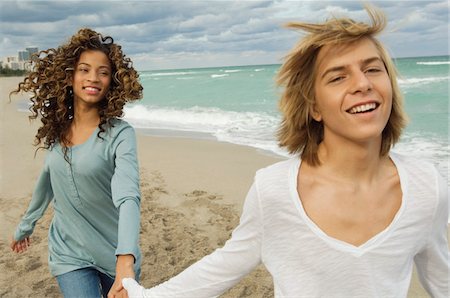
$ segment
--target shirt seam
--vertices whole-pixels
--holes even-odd
[[[264,246],[263,245],[264,241],[263,241],[265,236],[264,233],[264,225],[261,223],[264,223],[264,218],[261,201],[260,198],[260,193],[258,183],[255,177],[255,189],[257,205],[258,210],[260,219],[259,231],[260,237],[260,255],[261,261],[263,258],[263,250]]]
[[[436,216],[438,209],[440,198],[440,189],[439,180],[437,176],[437,170],[433,169],[434,178],[434,182],[436,191],[435,196],[436,194],[436,199],[434,203],[433,209],[433,213],[431,219],[429,223],[427,236],[424,245],[421,250],[422,251],[428,247],[430,243],[430,239],[432,238],[433,232],[433,224],[436,218]]]

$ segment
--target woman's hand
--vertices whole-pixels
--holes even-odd
[[[10,246],[12,250],[13,251],[17,253],[21,253],[27,250],[28,248],[31,244],[31,242],[29,237],[24,238],[24,239],[17,241],[12,236]]]
[[[134,255],[120,255],[117,257],[116,270],[116,275],[115,280],[108,294],[108,298],[128,298],[127,292],[124,288],[122,284],[122,278],[130,278],[135,279],[134,264]]]

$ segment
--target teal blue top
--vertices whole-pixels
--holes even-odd
[[[15,239],[20,240],[32,234],[36,223],[42,216],[52,200],[54,208],[54,216],[51,223],[48,236],[49,262],[51,273],[55,276],[81,268],[93,267],[114,277],[115,273],[116,255],[131,254],[135,257],[135,272],[139,273],[141,256],[139,249],[140,207],[139,171],[137,159],[135,130],[125,121],[116,119],[110,127],[98,137],[99,128],[95,130],[87,141],[82,144],[71,147],[67,153],[71,164],[64,159],[62,147],[58,144],[52,147],[47,154],[43,169],[37,181],[30,204],[15,233]]]

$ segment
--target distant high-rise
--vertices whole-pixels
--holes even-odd
[[[18,60],[21,61],[29,61],[31,59],[30,52],[28,51],[19,51],[18,54]]]
[[[34,66],[34,62],[35,64],[36,60],[32,61],[33,57],[32,55],[35,54],[39,53],[39,51],[38,47],[31,46],[33,47],[28,47],[23,50],[18,51],[18,52],[17,56],[14,56],[0,57],[0,64],[2,68],[7,68],[15,70],[17,69],[26,70],[31,70]]]
[[[35,53],[38,53],[39,49],[38,51],[38,47],[28,47],[25,49],[29,54],[29,59],[33,57],[31,56]]]

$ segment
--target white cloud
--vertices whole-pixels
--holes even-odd
[[[367,19],[367,15],[362,8],[362,1],[289,1],[285,0],[271,1],[111,1],[0,1],[0,56],[13,55],[28,45],[35,45],[42,49],[55,47],[64,42],[81,27],[89,27],[111,36],[122,46],[126,54],[134,60],[138,69],[198,67],[226,65],[280,63],[280,57],[292,47],[300,36],[297,32],[283,29],[281,25],[289,20],[315,22],[322,21],[333,15],[344,15],[359,19]],[[448,53],[448,2],[444,0],[430,1],[371,1],[386,12],[390,23],[387,31],[382,35],[382,39],[396,56],[435,55]]]

